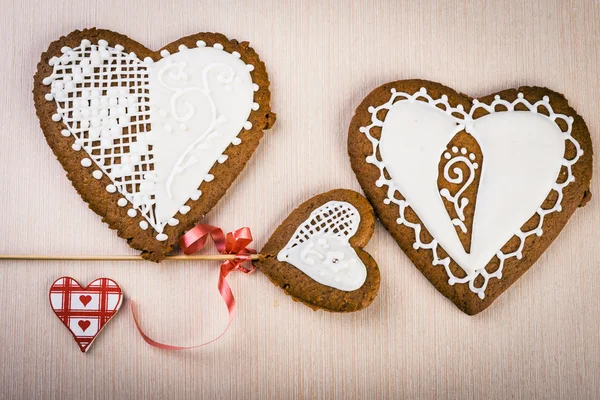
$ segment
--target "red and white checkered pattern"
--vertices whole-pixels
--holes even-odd
[[[121,305],[123,298],[122,290],[116,282],[107,278],[100,278],[93,281],[86,287],[82,288],[77,281],[69,277],[61,277],[54,282],[50,289],[49,296],[51,307],[57,316],[69,330],[82,351],[86,352],[100,331],[116,313]]]

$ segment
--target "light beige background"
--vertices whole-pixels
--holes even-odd
[[[232,274],[230,281],[238,301],[238,316],[228,334],[212,346],[189,352],[166,352],[149,347],[136,332],[128,310],[125,306],[84,356],[50,309],[46,294],[51,283],[61,275],[70,275],[84,284],[103,275],[119,281],[129,299],[137,300],[142,322],[153,338],[184,346],[210,339],[226,325],[226,314],[216,289],[217,263],[0,262],[0,398],[15,398],[147,398],[461,398],[591,399],[600,397],[600,242],[599,184],[595,184],[593,202],[576,213],[559,238],[528,273],[484,313],[471,318],[463,314],[433,288],[416,269],[379,224],[367,249],[378,261],[383,275],[379,296],[370,308],[356,314],[340,315],[312,311],[287,297],[261,274]],[[347,128],[355,107],[370,90],[385,82],[405,78],[423,78],[438,81],[475,96],[525,84],[547,86],[565,94],[587,122],[599,153],[600,131],[598,66],[600,62],[600,4],[596,1],[445,1],[281,2],[246,1],[0,0],[0,253],[135,254],[79,198],[43,138],[32,104],[32,78],[40,54],[52,40],[77,28],[97,26],[119,31],[155,49],[186,34],[214,30],[251,43],[266,63],[272,82],[273,106],[279,122],[268,132],[247,168],[205,221],[229,229],[251,226],[259,249],[280,221],[298,204],[314,194],[340,187],[360,190],[346,155]]]

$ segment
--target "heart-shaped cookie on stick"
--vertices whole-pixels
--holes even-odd
[[[181,246],[186,254],[192,254],[202,249],[211,237],[220,253],[234,256],[222,262],[217,286],[229,312],[229,323],[223,332],[216,338],[198,345],[185,347],[162,343],[150,338],[142,329],[135,314],[134,319],[137,329],[148,344],[162,349],[183,350],[200,347],[216,341],[226,332],[234,318],[236,301],[226,278],[230,272],[237,270],[246,273],[259,269],[275,284],[280,287],[295,300],[300,302],[315,310],[322,309],[333,312],[351,312],[360,310],[370,305],[378,293],[380,282],[380,273],[375,260],[362,249],[368,242],[373,234],[375,217],[372,207],[364,197],[351,190],[337,189],[316,196],[306,201],[293,211],[274,232],[259,254],[247,247],[252,241],[252,236],[248,227],[224,234],[220,228],[208,225],[199,225],[183,236]],[[241,265],[252,260],[253,268],[248,269]]]
[[[358,107],[349,128],[348,148],[353,170],[380,220],[406,254],[435,287],[467,314],[475,314],[485,309],[505,290],[527,271],[558,235],[577,208],[586,204],[591,195],[589,190],[592,173],[592,147],[590,134],[584,121],[561,94],[539,86],[505,90],[476,100],[437,83],[420,80],[408,80],[388,83],[372,91]]]
[[[295,300],[303,303],[311,308],[337,312],[346,312],[357,311],[366,307],[374,300],[378,292],[380,281],[379,269],[374,259],[362,249],[369,241],[373,233],[375,220],[372,207],[364,197],[351,190],[337,189],[316,196],[303,203],[288,216],[272,235],[260,252],[262,257],[253,263],[274,283],[279,286]]]
[[[152,51],[123,35],[106,30],[90,29],[73,32],[52,43],[42,56],[34,80],[34,97],[37,114],[46,139],[76,189],[93,210],[147,259],[159,262],[168,254],[184,232],[188,230],[216,204],[243,168],[258,145],[264,130],[272,126],[276,118],[270,109],[269,81],[264,65],[248,43],[231,40],[218,33],[200,33],[177,40],[158,51]]]

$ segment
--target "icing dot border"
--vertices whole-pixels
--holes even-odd
[[[514,257],[522,259],[526,239],[533,235],[541,236],[543,232],[543,224],[546,215],[562,210],[563,189],[575,179],[572,172],[572,167],[584,153],[577,140],[571,136],[574,117],[555,113],[551,105],[549,96],[545,96],[541,99],[531,104],[520,91],[513,102],[502,99],[499,95],[495,95],[493,101],[488,105],[475,98],[469,113],[464,112],[464,107],[460,104],[453,108],[449,103],[447,95],[442,95],[439,99],[435,99],[428,94],[427,89],[423,87],[417,93],[411,94],[399,92],[394,88],[390,89],[391,96],[387,102],[375,107],[370,105],[367,110],[371,115],[371,124],[359,128],[359,132],[364,134],[371,143],[373,150],[372,154],[366,157],[366,162],[375,165],[380,171],[380,176],[375,183],[377,187],[387,186],[387,198],[383,199],[386,205],[394,203],[399,207],[399,217],[396,222],[413,230],[415,238],[413,249],[426,249],[432,252],[434,266],[442,265],[449,277],[448,284],[453,285],[457,283],[468,283],[470,290],[481,299],[485,299],[485,291],[491,278],[501,279],[505,260]],[[465,129],[468,133],[474,121],[473,116],[476,110],[483,109],[489,113],[515,111],[516,105],[524,105],[529,111],[546,117],[556,124],[564,135],[564,140],[572,143],[576,151],[574,158],[570,160],[563,155],[563,161],[562,166],[566,167],[568,176],[566,180],[562,183],[555,182],[548,195],[553,191],[557,192],[557,198],[555,203],[550,209],[542,209],[541,204],[534,215],[539,215],[539,223],[535,228],[529,231],[523,232],[522,227],[512,236],[519,238],[519,245],[517,250],[506,254],[499,250],[496,255],[500,262],[498,267],[495,271],[490,273],[484,268],[462,278],[456,277],[450,269],[451,260],[449,256],[442,259],[438,254],[438,241],[434,239],[428,243],[421,242],[421,232],[423,228],[420,223],[412,223],[406,219],[405,212],[410,205],[407,200],[399,200],[395,197],[395,193],[402,195],[392,179],[387,179],[386,175],[392,177],[387,171],[384,162],[377,155],[380,140],[370,135],[370,130],[374,127],[383,128],[384,122],[377,117],[378,112],[382,110],[390,110],[397,100],[413,102],[425,100],[424,102],[453,117],[461,129]],[[475,281],[480,275],[485,280],[480,287],[475,286]],[[566,132],[556,123],[559,119],[565,122],[567,126]],[[540,107],[545,108],[549,115],[538,112]],[[497,106],[502,106],[501,110],[496,111]]]

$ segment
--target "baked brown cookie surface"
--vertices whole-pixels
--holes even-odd
[[[441,84],[422,80],[406,80],[387,83],[372,91],[358,107],[349,127],[348,150],[353,170],[381,222],[416,266],[438,290],[464,312],[472,316],[483,310],[530,268],[560,232],[574,211],[589,201],[593,151],[589,132],[584,121],[561,94],[539,87],[520,87],[473,99]]]
[[[244,167],[258,145],[264,131],[273,125],[275,117],[270,108],[269,80],[264,64],[247,42],[237,42],[217,33],[199,33],[174,41],[158,51],[153,51],[121,34],[102,29],[86,29],[73,32],[52,43],[41,57],[34,79],[34,100],[41,127],[47,141],[78,193],[101,218],[146,259],[159,262],[172,250],[182,234],[213,208]]]
[[[321,309],[334,312],[348,312],[357,311],[370,305],[378,293],[380,281],[379,269],[374,259],[362,249],[369,241],[373,233],[375,220],[372,207],[364,197],[351,190],[337,189],[318,195],[304,202],[287,217],[272,235],[261,251],[262,259],[253,262],[275,284],[279,286],[294,299],[316,310]]]

